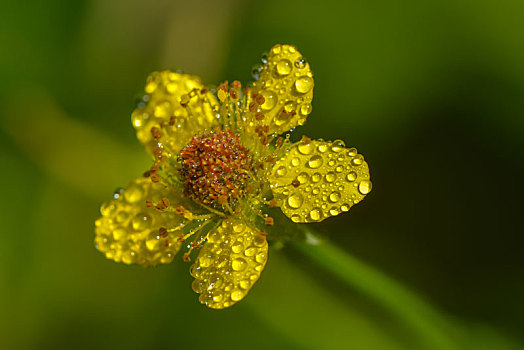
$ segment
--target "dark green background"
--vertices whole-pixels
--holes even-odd
[[[147,168],[150,161],[135,137],[129,118],[137,94],[150,71],[176,66],[199,75],[208,83],[237,79],[248,83],[252,65],[275,43],[293,43],[307,57],[315,73],[315,97],[308,123],[294,132],[316,138],[342,139],[365,155],[370,166],[374,189],[370,195],[349,213],[313,226],[335,245],[404,285],[443,315],[457,348],[486,349],[522,348],[524,321],[524,284],[521,221],[524,167],[524,2],[514,0],[342,1],[169,1],[165,0],[33,1],[3,0],[0,4],[0,139],[1,150],[0,347],[4,349],[61,348],[279,348],[426,349],[408,327],[365,295],[344,284],[293,249],[272,250],[265,273],[245,301],[230,309],[218,312],[201,307],[190,287],[189,267],[177,258],[173,264],[151,269],[119,265],[107,260],[93,248],[93,225],[100,203]]]

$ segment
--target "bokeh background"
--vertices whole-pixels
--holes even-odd
[[[70,348],[87,349],[215,348],[336,349],[524,349],[524,268],[522,225],[524,162],[524,2],[514,0],[340,1],[271,1],[61,0],[35,1],[1,0],[0,5],[0,179],[1,183],[0,288],[0,349]],[[371,194],[348,215],[338,216],[312,227],[333,246],[412,295],[404,301],[392,296],[378,303],[371,290],[354,288],[330,270],[291,246],[271,250],[267,269],[246,299],[233,308],[218,312],[201,307],[190,287],[189,266],[178,259],[171,265],[148,269],[114,264],[93,248],[93,228],[100,204],[148,167],[150,161],[136,140],[129,116],[149,71],[177,66],[214,84],[226,79],[249,82],[251,68],[274,43],[294,43],[308,59],[315,73],[315,96],[309,122],[294,133],[344,141],[364,154],[370,165],[374,188]],[[431,342],[398,314],[420,311],[420,304],[439,320],[426,319],[441,341]],[[386,307],[390,303],[401,305],[399,312]],[[356,278],[366,285],[366,273]]]

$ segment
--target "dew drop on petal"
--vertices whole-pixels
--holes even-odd
[[[311,154],[313,151],[314,146],[310,143],[302,143],[298,145],[298,151],[303,154],[306,155]]]
[[[336,153],[338,153],[344,150],[345,144],[342,140],[335,140],[332,145],[331,150]]]
[[[300,173],[297,177],[297,180],[302,183],[306,183],[309,179],[309,175],[305,172]]]
[[[299,69],[304,69],[306,67],[307,63],[306,59],[303,57],[298,57],[295,61],[294,66]]]
[[[287,173],[287,168],[283,166],[279,166],[281,167],[277,168],[276,172],[278,176],[285,176]]]
[[[237,258],[232,261],[232,269],[235,271],[241,271],[245,269],[247,265],[246,261],[242,258]]]
[[[151,224],[151,217],[148,215],[144,213],[140,213],[136,215],[135,215],[133,219],[132,220],[132,226],[134,230],[138,231],[142,231],[148,228]]]
[[[363,164],[364,160],[362,155],[358,154],[351,160],[351,164],[355,166],[359,166]]]
[[[353,171],[352,171],[348,173],[346,177],[347,181],[351,182],[355,181],[357,177],[357,173]]]
[[[358,186],[358,189],[360,193],[364,195],[368,194],[371,190],[372,186],[371,181],[367,180],[362,180]]]
[[[309,77],[305,76],[298,78],[295,82],[295,88],[297,92],[304,94],[310,91],[313,87],[313,79]]]
[[[287,198],[287,203],[290,208],[297,209],[301,207],[304,201],[303,195],[297,192]]]
[[[312,105],[309,103],[304,103],[300,106],[299,110],[300,114],[304,116],[306,116],[310,114],[312,110]]]
[[[281,59],[276,65],[276,69],[278,74],[282,76],[285,76],[290,74],[293,68],[291,63],[290,61],[286,59]]]
[[[318,221],[321,219],[322,215],[321,209],[319,208],[314,208],[310,211],[309,216],[312,221]]]
[[[319,168],[323,163],[323,159],[321,156],[317,155],[313,155],[308,162],[308,166],[313,169]]]
[[[267,111],[273,109],[277,103],[278,99],[276,93],[270,90],[264,90],[260,93],[264,98],[264,102],[261,106],[262,109]]]

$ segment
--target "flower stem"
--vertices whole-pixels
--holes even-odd
[[[320,242],[316,245],[304,243],[296,243],[292,244],[298,251],[333,276],[349,287],[357,290],[388,311],[418,337],[426,349],[459,349],[455,335],[452,331],[453,326],[448,319],[406,288],[376,269],[368,265],[328,242]],[[314,234],[309,228],[304,228],[305,234]]]

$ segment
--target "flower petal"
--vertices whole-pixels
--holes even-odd
[[[95,223],[95,242],[97,249],[104,253],[107,258],[119,262],[149,266],[171,262],[182,245],[177,240],[179,233],[175,232],[159,232],[160,227],[173,228],[184,220],[181,216],[170,211],[159,211],[146,206],[146,199],[158,203],[164,198],[168,198],[171,207],[182,200],[176,193],[169,193],[162,184],[153,183],[147,178],[140,178],[127,186],[123,191],[115,193],[115,198],[103,204],[101,208],[102,216]]]
[[[254,94],[259,94],[264,97],[264,101],[259,107],[257,112],[263,112],[265,117],[262,121],[254,120],[255,125],[268,125],[271,133],[283,133],[299,125],[304,125],[307,116],[312,112],[311,102],[313,97],[314,78],[308,62],[295,47],[288,45],[275,45],[270,51],[265,65],[261,72],[260,77],[253,89]]]
[[[269,177],[272,190],[275,197],[284,214],[296,223],[318,222],[332,216],[348,211],[350,207],[359,202],[371,191],[371,184],[368,166],[363,157],[353,148],[347,149],[342,141],[329,142],[305,140],[294,144],[286,154],[276,162]]]
[[[145,94],[139,102],[132,114],[132,122],[137,132],[138,138],[145,146],[149,153],[156,144],[151,131],[153,127],[159,128],[164,136],[162,143],[175,153],[184,146],[191,137],[200,130],[210,127],[214,119],[212,109],[217,103],[216,99],[211,93],[204,90],[200,78],[196,76],[166,70],[152,73],[148,76],[145,88]],[[181,97],[187,98],[187,108],[181,105]]]
[[[204,245],[191,269],[191,274],[195,279],[192,285],[194,291],[200,294],[199,301],[212,309],[221,309],[231,306],[243,298],[258,279],[267,261],[268,246],[265,236],[247,226],[244,222],[238,219],[228,218],[217,228],[209,233],[208,241]]]

